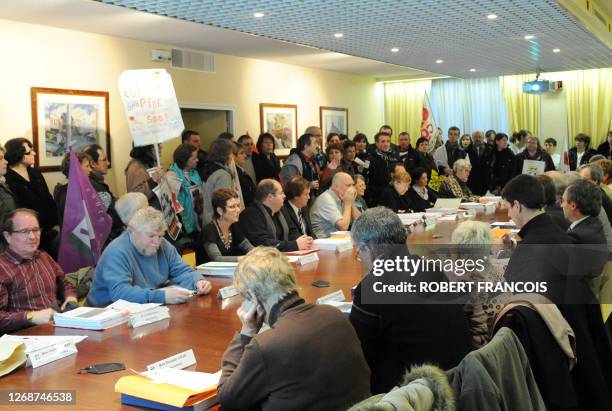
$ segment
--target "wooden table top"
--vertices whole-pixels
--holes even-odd
[[[135,409],[120,404],[120,395],[114,392],[114,385],[120,377],[131,374],[130,370],[143,371],[147,365],[192,348],[198,363],[189,369],[206,372],[214,372],[220,369],[220,361],[223,353],[232,337],[242,326],[235,312],[242,300],[239,296],[222,301],[215,296],[219,288],[231,285],[231,278],[211,278],[213,289],[212,295],[196,297],[187,304],[170,306],[171,319],[132,329],[123,325],[103,331],[95,331],[61,328],[50,325],[42,325],[29,328],[17,333],[24,335],[88,335],[87,339],[77,344],[78,353],[35,369],[22,368],[0,379],[0,390],[76,390],[76,405],[78,410],[121,409]],[[361,280],[363,269],[355,253],[350,251],[338,254],[328,251],[320,251],[318,263],[295,268],[300,294],[307,302],[315,302],[317,298],[341,289],[347,299],[351,300],[351,289]],[[456,222],[440,222],[429,230],[419,228],[409,236],[409,244],[448,244]],[[124,362],[127,370],[102,375],[78,374],[78,370],[94,363]],[[488,216],[478,215],[477,220],[489,222],[508,220],[507,216],[500,211],[495,215]],[[319,279],[330,281],[330,287],[320,288],[313,286],[312,282]],[[70,409],[75,410],[74,406],[54,406],[53,410]],[[37,407],[27,405],[27,409],[45,409],[49,405]]]

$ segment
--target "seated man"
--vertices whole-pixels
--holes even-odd
[[[419,259],[410,255],[406,244],[407,234],[398,215],[384,206],[366,210],[355,222],[352,229],[352,240],[358,247],[364,269],[371,270],[357,286],[355,290],[353,305],[349,318],[356,331],[372,373],[371,384],[373,394],[386,392],[400,382],[406,370],[414,364],[433,363],[444,369],[455,367],[472,348],[468,320],[460,304],[432,303],[421,303],[429,297],[420,293],[405,293],[377,292],[380,285],[395,285],[416,281],[446,282],[443,273],[419,271],[415,273],[396,270],[388,270],[381,276],[375,275],[374,264],[376,260],[393,260],[397,258]]]
[[[222,358],[222,372],[217,391],[218,399],[224,409],[249,409],[282,410],[324,409],[335,410],[346,409],[355,403],[369,396],[370,374],[355,332],[348,321],[338,309],[324,305],[306,304],[298,294],[294,270],[291,264],[278,250],[266,246],[251,250],[239,264],[234,275],[234,285],[245,300],[237,312],[242,325],[241,331],[234,336]],[[259,333],[264,321],[271,328],[263,333]]]
[[[159,303],[174,304],[187,302],[191,295],[191,290],[195,290],[199,294],[208,294],[211,289],[211,284],[192,268],[183,262],[175,247],[163,238],[166,228],[163,213],[151,207],[147,207],[137,211],[129,222],[127,230],[109,244],[99,260],[90,292],[87,299],[90,306],[105,306],[120,299],[138,303]],[[170,281],[179,287],[160,288],[166,286]]]
[[[310,182],[304,178],[299,176],[295,176],[285,185],[286,200],[281,212],[282,212],[289,228],[289,240],[293,240],[298,238],[303,235],[313,236],[312,226],[310,221],[308,204],[310,197]]]
[[[316,238],[328,238],[332,232],[339,230],[344,231],[350,228],[351,221],[357,218],[360,214],[355,205],[356,192],[353,179],[348,173],[340,172],[333,177],[331,187],[323,193],[316,199],[311,211],[311,221]]]
[[[3,224],[3,236],[8,248],[0,255],[0,334],[12,332],[36,324],[44,324],[51,320],[54,312],[59,309],[59,302],[63,299],[62,311],[68,302],[76,302],[77,291],[67,280],[60,266],[44,251],[38,250],[41,231],[36,212],[30,209],[18,208],[8,213],[5,217]]]
[[[312,238],[306,235],[301,235],[293,240],[289,239],[290,230],[287,222],[284,216],[280,211],[283,206],[285,197],[282,187],[278,181],[271,179],[263,179],[257,186],[255,197],[255,202],[240,213],[239,223],[243,233],[245,234],[252,245],[257,246],[261,245],[274,247],[282,251],[292,251],[310,249],[312,246]]]

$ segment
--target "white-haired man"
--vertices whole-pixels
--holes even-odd
[[[186,302],[192,296],[191,289],[200,294],[209,294],[212,285],[192,268],[183,262],[175,247],[163,238],[166,228],[162,213],[150,206],[137,211],[129,222],[127,230],[111,243],[104,251],[97,266],[93,284],[88,297],[88,305],[93,306],[105,306],[120,299],[138,303],[159,303],[174,304]],[[170,282],[178,287],[159,288],[166,286]]]
[[[348,173],[340,172],[333,177],[331,187],[317,198],[311,210],[311,221],[314,233],[317,238],[328,238],[332,232],[339,230],[348,230],[352,221],[356,219],[360,213],[355,205],[356,192],[353,179]]]
[[[368,396],[370,391],[370,373],[356,334],[350,323],[340,311],[330,306],[307,304],[298,294],[294,270],[288,259],[276,249],[269,247],[259,247],[250,251],[239,264],[234,276],[234,285],[245,300],[237,312],[243,327],[241,332],[236,334],[222,358],[222,375],[219,382],[217,393],[222,407],[230,409],[262,409],[266,410],[309,409],[345,409]],[[270,326],[269,330],[259,333],[264,321]]]

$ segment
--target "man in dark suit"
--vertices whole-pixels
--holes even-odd
[[[565,218],[572,223],[567,230],[568,234],[575,244],[581,244],[574,249],[577,268],[569,274],[580,273],[586,278],[595,278],[601,275],[608,258],[607,244],[602,225],[598,217],[601,207],[602,192],[598,187],[586,181],[578,181],[567,187],[562,198],[562,206]]]
[[[284,216],[280,211],[283,206],[285,196],[282,187],[278,181],[270,179],[263,179],[257,186],[255,197],[255,202],[240,213],[239,223],[242,230],[253,246],[268,246],[276,248],[281,251],[292,251],[308,249],[312,248],[312,238],[306,235],[302,235],[292,240],[289,239],[289,228],[286,220]]]
[[[578,170],[582,178],[598,187],[602,193],[601,201],[601,205],[604,209],[610,223],[612,225],[612,201],[608,197],[600,186],[603,180],[603,169],[598,164],[591,163],[580,166]]]
[[[375,142],[376,148],[369,156],[370,165],[369,168],[369,181],[366,188],[365,197],[368,206],[372,207],[377,205],[381,193],[391,180],[391,174],[395,164],[399,162],[399,157],[395,154],[391,148],[390,134],[380,133],[375,134]]]
[[[508,182],[502,192],[502,197],[509,203],[508,210],[508,215],[520,230],[518,234],[520,239],[510,259],[505,275],[507,282],[545,283],[547,290],[540,292],[556,303],[564,300],[567,287],[567,274],[569,258],[566,248],[559,246],[573,243],[568,236],[542,209],[545,203],[544,189],[542,183],[534,176],[520,174]]]
[[[486,194],[489,185],[491,174],[491,170],[494,152],[494,148],[484,142],[484,137],[482,131],[476,131],[472,133],[472,143],[466,151],[472,166],[471,172],[467,182],[468,187],[477,195],[482,196]]]
[[[310,182],[304,178],[299,176],[295,176],[285,185],[285,192],[286,198],[285,203],[281,211],[287,223],[289,230],[289,240],[294,240],[303,235],[314,237],[309,215],[308,203],[310,198]]]

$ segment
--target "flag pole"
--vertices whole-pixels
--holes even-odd
[[[161,163],[159,150],[158,143],[154,143],[154,149],[158,166],[161,167]]]

